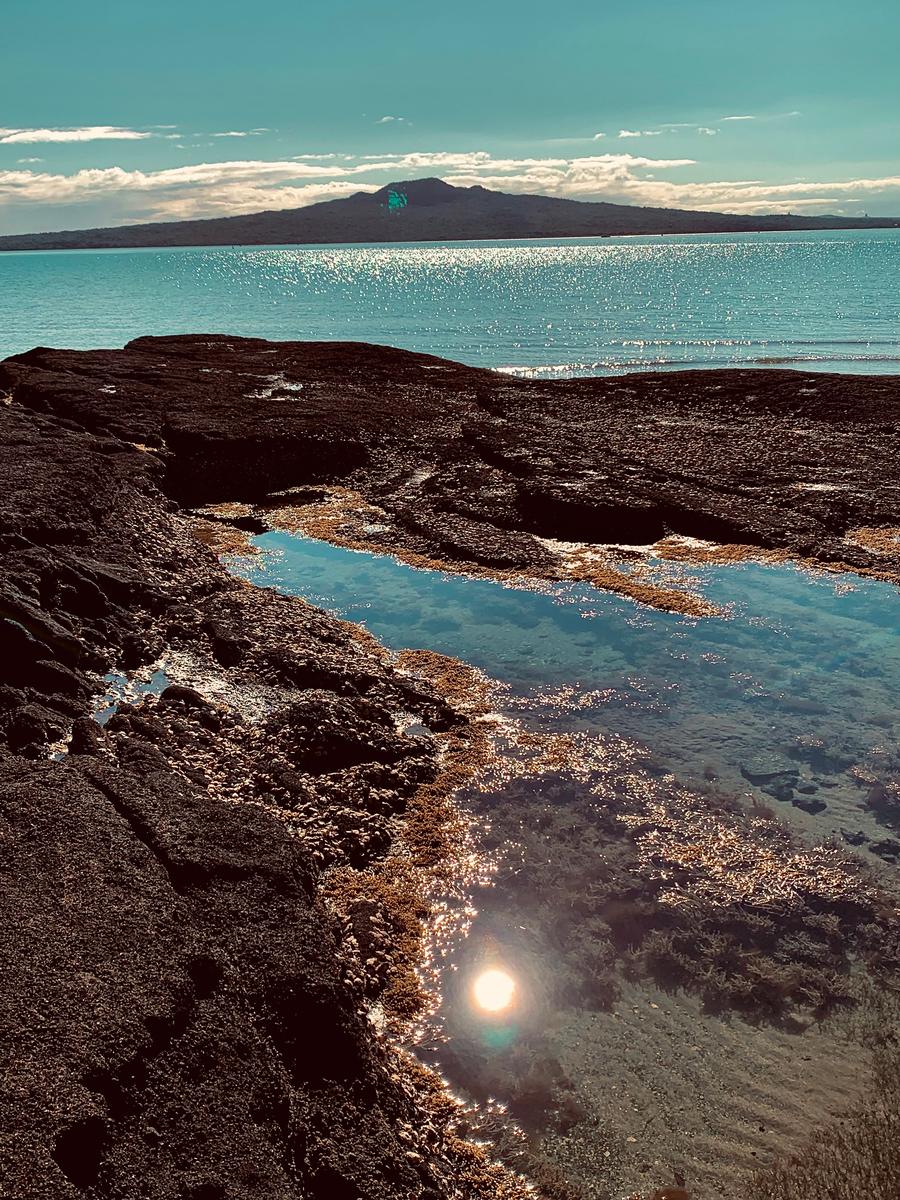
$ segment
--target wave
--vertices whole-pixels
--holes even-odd
[[[855,346],[869,348],[881,346],[900,351],[897,338],[853,338],[843,339],[830,337],[818,339],[812,338],[751,338],[729,337],[689,338],[685,337],[669,338],[610,338],[606,344],[612,347],[759,347],[851,347]]]
[[[718,357],[681,357],[647,356],[626,358],[614,357],[592,361],[534,365],[514,364],[499,365],[493,368],[496,372],[522,378],[550,378],[641,370],[667,369],[671,368],[696,369],[711,367],[739,367],[829,364],[835,368],[873,364],[900,364],[900,354],[836,355],[807,353],[803,354],[779,354],[756,356],[731,355]]]
[[[768,356],[743,360],[737,360],[753,364],[804,362],[831,362],[844,363],[848,362],[869,363],[886,362],[900,363],[900,355],[811,355],[794,355]]]

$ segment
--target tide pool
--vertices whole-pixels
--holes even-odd
[[[757,564],[691,569],[703,595],[726,608],[727,616],[699,620],[653,610],[579,584],[555,584],[533,591],[425,570],[285,533],[273,532],[253,538],[260,555],[231,560],[231,569],[254,583],[298,596],[364,626],[391,649],[429,649],[473,663],[496,683],[499,765],[459,798],[472,814],[478,850],[494,868],[448,898],[428,956],[427,977],[440,1002],[416,1033],[415,1051],[480,1106],[468,1117],[470,1135],[491,1139],[510,1165],[531,1171],[536,1160],[562,1172],[588,1200],[649,1194],[681,1171],[698,1196],[731,1196],[759,1165],[788,1153],[859,1093],[861,1049],[822,1015],[847,1003],[853,966],[887,938],[868,891],[844,909],[831,899],[831,878],[857,878],[843,853],[862,856],[886,881],[896,859],[884,810],[871,800],[899,795],[898,700],[900,693],[900,591],[884,583]],[[517,769],[523,749],[544,759],[538,769]],[[509,1112],[525,1133],[505,1129]]]
[[[790,818],[838,836],[850,826],[876,838],[880,830],[864,800],[876,782],[889,787],[900,778],[900,636],[900,592],[889,584],[843,576],[817,575],[788,566],[749,564],[690,570],[706,597],[726,608],[727,618],[698,620],[636,606],[631,601],[578,584],[548,585],[537,592],[411,568],[388,558],[352,551],[274,531],[254,539],[262,558],[240,568],[251,581],[288,591],[365,626],[389,647],[434,650],[472,663],[506,688],[504,705],[535,728],[597,729],[639,741],[663,767],[694,784],[716,780],[743,794],[779,785],[766,775],[794,775]]]

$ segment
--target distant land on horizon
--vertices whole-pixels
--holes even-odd
[[[747,215],[646,207],[492,191],[481,186],[455,187],[435,177],[392,183],[373,193],[365,192],[300,208],[234,216],[0,237],[0,251],[240,245],[312,244],[589,237],[658,234],[722,233],[861,228],[900,228],[900,218],[778,215]]]

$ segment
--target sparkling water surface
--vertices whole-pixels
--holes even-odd
[[[812,369],[884,373],[900,370],[900,230],[852,230],[759,234],[297,247],[226,247],[123,251],[27,252],[0,255],[0,358],[41,344],[77,348],[115,347],[144,334],[219,332],[277,339],[364,340],[432,353],[476,365],[543,377],[616,373],[625,370],[734,365],[792,365]]]

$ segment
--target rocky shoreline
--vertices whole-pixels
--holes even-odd
[[[360,631],[293,599],[246,586],[228,575],[215,556],[248,529],[294,527],[415,562],[504,577],[585,578],[656,605],[704,615],[688,589],[646,567],[645,546],[663,563],[771,554],[900,581],[900,380],[778,371],[726,371],[548,383],[521,381],[419,355],[359,344],[295,343],[204,336],[139,340],[116,352],[33,351],[0,364],[0,630],[7,667],[0,690],[6,941],[0,1013],[8,1048],[0,1171],[11,1196],[310,1197],[518,1196],[523,1186],[457,1135],[453,1109],[433,1080],[391,1050],[370,1018],[375,1005],[411,1016],[419,1000],[411,967],[424,900],[414,881],[444,857],[453,791],[478,761],[477,690],[459,667],[422,657],[396,662]],[[93,718],[105,675],[156,668],[167,676],[160,696],[121,703],[102,729]]]

